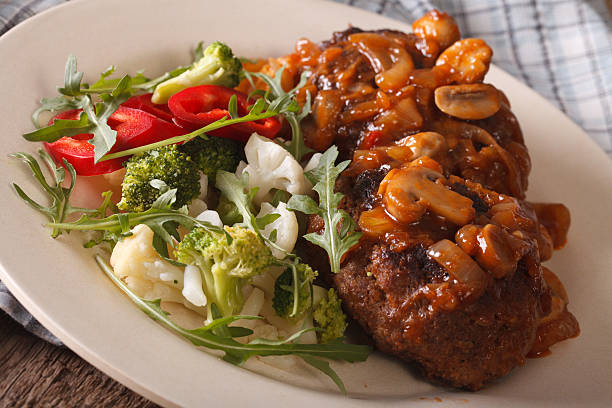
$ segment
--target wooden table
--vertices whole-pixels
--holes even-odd
[[[0,310],[0,407],[19,407],[24,406],[47,407],[145,407],[150,408],[158,406],[126,388],[87,363],[66,347],[56,347],[29,333]]]

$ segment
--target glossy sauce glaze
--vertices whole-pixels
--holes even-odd
[[[537,204],[524,201],[531,162],[520,129],[506,96],[492,85],[483,83],[493,52],[482,39],[460,39],[459,31],[451,16],[434,10],[413,24],[413,34],[387,30],[366,32],[352,27],[319,44],[300,39],[293,54],[244,67],[270,74],[285,65],[282,78],[285,89],[293,88],[304,71],[308,76],[308,83],[300,92],[301,101],[312,98],[312,113],[301,124],[307,144],[319,152],[336,143],[343,157],[353,159],[335,187],[346,196],[341,205],[351,214],[364,234],[359,244],[344,260],[342,273],[327,278],[337,288],[347,310],[373,336],[379,349],[420,364],[428,379],[472,390],[522,364],[526,356],[542,356],[553,343],[578,335],[578,322],[567,309],[568,300],[559,278],[539,264],[565,244],[570,221],[569,211],[561,204]],[[311,216],[309,231],[322,232],[322,221]],[[308,261],[316,263],[317,253]]]

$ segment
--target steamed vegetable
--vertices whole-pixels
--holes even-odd
[[[260,204],[264,201],[269,201],[272,189],[286,191],[292,194],[305,194],[309,192],[312,186],[305,177],[303,169],[299,162],[286,150],[280,145],[273,141],[254,133],[249,139],[245,147],[245,152],[248,164],[241,172],[249,174],[248,181],[249,188],[259,187],[254,199],[255,204]]]
[[[191,330],[186,329],[173,322],[160,306],[160,300],[148,301],[138,296],[131,290],[115,275],[110,267],[100,256],[96,256],[97,263],[113,283],[117,286],[150,317],[183,337],[195,345],[224,352],[224,360],[236,365],[242,365],[252,356],[296,355],[312,366],[330,377],[343,393],[347,393],[344,384],[326,360],[332,360],[352,362],[365,361],[371,352],[370,346],[339,343],[321,344],[302,344],[296,342],[305,330],[300,331],[286,339],[276,340],[255,339],[246,344],[240,343],[233,339],[248,336],[254,332],[250,329],[228,325],[233,322],[243,319],[261,319],[257,316],[238,316],[220,317],[216,305],[210,306],[214,319],[205,326]]]
[[[240,161],[242,154],[242,148],[239,143],[233,140],[211,136],[201,136],[179,146],[179,150],[187,154],[195,163],[199,170],[208,176],[210,180],[214,180],[218,170],[222,170],[230,172],[234,172]]]
[[[200,195],[200,174],[196,164],[189,156],[179,151],[175,145],[171,145],[149,151],[133,157],[126,163],[126,174],[122,184],[122,198],[118,205],[119,208],[126,211],[141,212],[149,209],[156,200],[163,192],[155,184],[154,180],[161,180],[169,189],[176,189],[176,200],[172,206],[178,209]]]
[[[317,336],[320,342],[325,343],[343,337],[346,329],[348,325],[346,320],[346,316],[343,312],[341,306],[341,301],[338,297],[336,291],[332,288],[330,288],[326,297],[320,300],[313,313],[313,317],[315,322],[315,326],[320,328],[322,330],[317,332]]]
[[[284,271],[277,279],[274,286],[273,308],[278,316],[285,318],[289,318],[298,319],[304,316],[312,307],[312,283],[317,274],[308,264],[299,263],[295,268],[295,274],[290,267]],[[297,300],[294,298],[297,292]]]
[[[208,316],[211,316],[210,304],[215,303],[223,316],[230,316],[240,311],[243,304],[242,288],[251,278],[264,272],[266,268],[275,262],[269,249],[255,232],[242,227],[225,227],[225,231],[229,235],[200,228],[196,228],[184,237],[177,249],[177,260],[185,264],[197,266],[202,274],[204,291],[207,299]]]
[[[102,206],[94,210],[74,208],[69,205],[75,174],[72,164],[63,162],[74,178],[71,186],[62,189],[64,169],[56,166],[48,156],[43,157],[55,177],[55,185],[46,183],[36,160],[26,154],[16,155],[29,164],[35,176],[52,199],[50,207],[44,207],[33,201],[16,185],[16,190],[27,203],[48,216],[55,236],[64,231],[80,230],[102,232],[86,246],[106,241],[114,248],[111,260],[115,272],[98,256],[97,261],[109,278],[149,315],[196,345],[223,351],[227,361],[240,365],[252,356],[294,355],[327,375],[345,392],[342,382],[326,360],[363,361],[371,350],[367,347],[330,342],[343,334],[347,324],[336,295],[330,291],[320,303],[313,282],[317,274],[293,252],[299,229],[296,216],[286,203],[292,193],[299,202],[311,191],[314,178],[306,178],[299,160],[308,151],[303,142],[298,122],[310,111],[309,96],[303,109],[296,101],[296,91],[305,84],[305,75],[296,88],[288,92],[279,89],[281,71],[273,78],[268,78],[269,91],[257,91],[248,96],[226,87],[238,84],[241,67],[227,46],[217,42],[202,53],[200,49],[193,65],[148,82],[142,75],[112,79],[113,68],[103,73],[99,81],[91,85],[83,83],[73,58],[67,64],[65,86],[59,90],[63,97],[45,101],[41,110],[73,109],[70,119],[60,114],[52,125],[27,135],[28,140],[49,142],[69,139],[90,145],[92,167],[114,165],[130,155],[122,188],[121,212],[110,203],[110,193],[105,193]],[[172,322],[154,298],[183,304],[203,315],[205,307],[208,326],[193,330],[185,329]],[[259,314],[277,322],[287,319],[288,335],[283,331],[263,332],[260,324],[238,328],[239,319],[261,319],[257,316],[237,316],[242,309],[244,314]],[[174,135],[140,137],[138,114],[179,130]],[[324,196],[335,180],[333,175],[324,182],[326,191],[319,185],[320,215],[338,212],[334,194],[330,204]],[[199,190],[208,181],[222,192],[216,211],[206,209],[216,198],[206,203]],[[294,131],[290,144],[271,140],[281,127],[276,115],[283,115]],[[358,236],[342,217],[338,220],[332,214],[333,229],[340,227],[340,241],[349,241]],[[246,172],[235,175],[242,154],[240,142],[248,139]],[[315,340],[312,318],[316,324],[320,341],[331,341],[327,344],[299,344]],[[321,159],[322,165],[337,170],[334,156]],[[124,116],[126,126],[116,116],[129,111],[138,112],[134,117]],[[75,221],[65,221],[69,212],[82,215]],[[200,85],[175,93],[183,87],[197,85],[200,81],[217,85]],[[120,125],[135,137],[122,138]],[[174,93],[170,105],[158,102]],[[157,87],[155,94],[139,94]],[[244,304],[243,291],[251,295]],[[321,172],[320,165],[309,173]],[[197,198],[188,209],[185,205]],[[294,328],[300,322],[302,330]]]
[[[220,42],[216,42],[211,44],[205,49],[202,57],[198,60],[187,70],[181,74],[162,83],[157,86],[151,100],[157,104],[165,103],[175,94],[187,88],[202,85],[219,85],[231,88],[238,85],[242,68],[240,60],[234,56],[232,50],[226,45]]]

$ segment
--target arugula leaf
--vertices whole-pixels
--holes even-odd
[[[78,109],[82,108],[82,101],[74,98],[67,97],[63,95],[61,95],[54,98],[41,98],[40,102],[41,106],[35,110],[32,116],[32,122],[36,128],[40,128],[39,121],[39,115],[43,112],[47,111],[51,112],[55,112],[72,109]]]
[[[58,92],[66,96],[77,96],[81,94],[81,81],[84,73],[77,71],[77,61],[76,56],[70,55],[67,60],[65,68],[65,83],[64,87],[58,87]]]
[[[150,227],[166,244],[174,245],[172,238],[178,236],[178,224],[190,230],[196,227],[202,227],[217,232],[223,232],[224,230],[206,222],[197,220],[189,215],[184,210],[173,210],[168,206],[164,208],[157,208],[154,206],[143,212],[117,213],[104,218],[94,218],[86,214],[74,222],[52,222],[46,225],[60,230],[69,231],[75,230],[86,231],[107,231],[111,233],[122,235],[128,233],[131,228],[140,224],[144,224]],[[168,192],[176,192],[172,190]]]
[[[93,127],[87,115],[84,111],[80,115],[78,120],[55,119],[52,125],[51,125],[23,135],[26,140],[34,142],[38,142],[43,141],[51,143],[56,141],[65,136],[69,137],[84,133],[89,133],[90,129]],[[81,107],[87,103],[85,99],[84,99],[73,102]]]
[[[335,371],[331,367],[327,361],[316,358],[311,356],[303,355],[299,356],[308,364],[324,373],[332,379],[332,380],[346,396],[347,392],[343,382]]]
[[[109,118],[119,107],[124,102],[132,95],[128,90],[130,86],[131,78],[126,75],[119,82],[111,94],[104,94],[100,95],[102,102],[96,104],[94,111],[92,104],[84,104],[83,109],[94,126],[93,129],[93,138],[88,141],[94,146],[94,162],[97,163],[103,155],[107,153],[115,145],[117,132],[106,123]]]
[[[78,121],[56,120],[51,125],[23,135],[27,141],[43,141],[52,143],[65,136],[69,137],[84,133],[92,133],[93,137],[89,141],[94,147],[94,159],[96,163],[112,148],[116,141],[116,132],[107,125],[108,118],[118,109],[119,105],[136,93],[152,91],[159,83],[179,75],[190,67],[180,67],[154,79],[147,78],[140,72],[134,77],[126,75],[120,78],[109,78],[115,71],[115,67],[111,66],[101,73],[99,80],[91,86],[82,82],[83,74],[77,70],[77,59],[70,54],[66,63],[63,87],[58,87],[59,97],[41,99],[41,106],[33,113],[32,118],[34,125],[39,128],[39,115],[45,111],[55,112],[67,109],[83,109],[84,113]],[[201,53],[201,43],[194,53]]]
[[[242,217],[242,224],[246,227],[255,231],[259,231],[255,215],[251,211],[253,198],[257,192],[257,189],[252,189],[248,192],[248,173],[243,173],[239,179],[235,174],[221,170],[220,169],[217,173],[215,185],[228,200],[236,205],[237,210]]]
[[[10,154],[9,157],[20,159],[29,166],[35,179],[39,182],[42,188],[49,198],[51,202],[48,206],[41,205],[29,197],[19,185],[13,183],[13,187],[21,199],[33,208],[46,216],[54,223],[62,223],[68,215],[78,212],[96,215],[102,211],[106,212],[109,204],[103,204],[100,209],[88,209],[70,206],[69,199],[74,188],[76,180],[76,173],[73,166],[64,159],[64,166],[68,170],[71,179],[69,187],[63,187],[62,184],[65,179],[65,169],[61,166],[56,166],[53,160],[47,152],[41,149],[38,152],[41,159],[48,169],[52,177],[52,181],[50,184],[36,158],[26,152],[21,152]],[[61,229],[52,226],[52,237],[54,238],[61,234]]]
[[[296,92],[305,85],[307,80],[307,73],[302,73],[299,83],[292,90],[285,92],[282,86],[282,76],[285,66],[275,72],[274,78],[262,73],[252,73],[244,71],[245,75],[254,87],[252,77],[258,78],[265,82],[270,90],[263,95],[270,105],[270,109],[274,109],[277,104],[285,106],[281,113],[291,126],[292,132],[292,139],[288,145],[280,144],[293,155],[298,162],[307,154],[314,151],[304,144],[304,140],[299,122],[303,119],[311,112],[311,94],[307,93],[305,105],[301,109],[295,98]]]
[[[239,179],[235,174],[220,170],[216,174],[216,181],[215,185],[227,199],[235,205],[239,213],[242,217],[242,225],[252,230],[260,236],[265,241],[267,245],[279,251],[287,257],[292,258],[297,258],[295,255],[288,253],[282,248],[276,244],[275,239],[276,234],[273,234],[269,237],[264,236],[260,231],[267,225],[279,218],[280,214],[270,214],[257,218],[251,211],[252,205],[252,201],[257,192],[257,187],[248,191],[248,173],[243,173]],[[295,268],[294,261],[280,260],[278,265]]]
[[[291,342],[295,337],[277,342],[258,339],[246,344],[238,343],[233,337],[241,337],[249,329],[226,326],[231,322],[241,319],[259,319],[259,316],[232,316],[225,318],[216,318],[206,326],[191,330],[186,329],[173,322],[162,308],[160,300],[148,301],[138,296],[120,279],[115,275],[112,269],[101,256],[96,255],[95,260],[106,275],[115,284],[140,308],[150,317],[183,337],[195,345],[224,352],[224,360],[236,365],[241,365],[253,356],[296,355],[331,378],[342,391],[346,393],[344,386],[335,372],[324,359],[345,361],[350,362],[365,361],[372,350],[369,346],[340,343],[312,344],[302,344]]]
[[[238,123],[249,122],[264,119],[278,115],[280,112],[268,109],[264,110],[266,106],[265,100],[259,99],[251,108],[248,114],[244,116],[228,119],[224,117],[201,128],[187,134],[166,139],[162,141],[122,151],[107,154],[100,159],[100,161],[110,160],[115,158],[129,156],[168,145],[186,142],[207,133],[220,128]]]
[[[314,185],[313,189],[319,194],[319,205],[311,197],[304,195],[294,195],[288,200],[287,208],[309,214],[315,214],[321,216],[324,221],[324,234],[311,233],[304,235],[305,239],[321,247],[327,251],[332,272],[336,273],[340,272],[340,262],[344,254],[358,242],[362,234],[355,231],[355,222],[346,211],[338,209],[338,204],[344,196],[340,193],[333,192],[338,175],[349,165],[350,161],[344,161],[335,166],[335,161],[338,155],[337,146],[332,146],[321,156],[318,166],[314,169],[305,173],[306,178]]]

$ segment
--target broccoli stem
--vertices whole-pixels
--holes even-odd
[[[263,356],[280,355],[303,355],[324,358],[334,360],[343,360],[351,362],[365,361],[371,350],[369,346],[339,343],[321,344],[306,344],[294,343],[272,344],[242,344],[230,338],[217,336],[210,330],[188,330],[181,327],[171,321],[161,308],[151,306],[155,302],[146,301],[132,292],[123,281],[116,276],[112,269],[100,255],[96,255],[95,260],[106,275],[134,302],[146,313],[151,317],[184,337],[195,345],[226,352],[231,355],[245,357],[243,362],[255,355]]]

